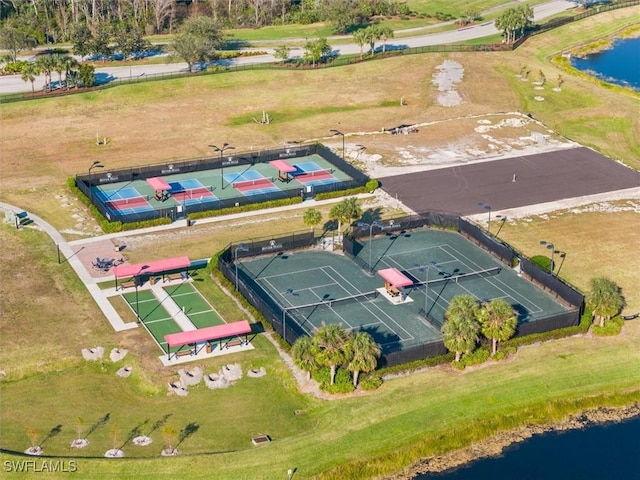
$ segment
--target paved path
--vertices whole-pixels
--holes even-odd
[[[387,40],[387,49],[399,49],[448,44],[473,40],[494,35],[500,32],[496,29],[493,20],[485,23],[443,32],[422,34],[410,37]],[[138,65],[119,67],[108,67],[96,68],[96,78],[99,83],[106,83],[118,79],[125,80],[146,76],[187,72],[187,63],[174,63],[172,64]],[[576,7],[576,3],[565,0],[554,0],[533,7],[535,22]],[[30,82],[23,82],[19,75],[0,76],[0,93],[6,93],[29,92],[32,87]],[[273,46],[259,49],[266,51],[267,55],[258,56],[221,61],[216,63],[223,65],[236,66],[275,62]],[[333,51],[339,55],[360,54],[360,47],[354,43],[347,44],[334,44]],[[44,76],[38,76],[34,84],[35,90],[42,90],[44,86]],[[292,48],[292,59],[303,56],[303,48]],[[338,38],[344,39],[346,37],[331,37],[328,41],[331,45],[331,39]],[[422,29],[411,29],[415,31],[429,30],[424,26]],[[450,23],[437,24],[438,27]]]

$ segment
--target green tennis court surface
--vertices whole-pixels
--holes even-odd
[[[161,294],[167,307],[163,306],[163,303],[152,290],[144,287],[138,289],[137,295],[133,292],[125,293],[123,297],[135,313],[137,308],[141,321],[163,352],[167,353],[167,346],[164,336],[168,334],[182,332],[182,329],[167,310],[169,307],[168,300],[164,297],[169,297],[195,328],[201,328],[224,324],[224,320],[197,290],[191,283],[185,283],[158,288],[155,293]],[[172,348],[172,352],[178,348]]]
[[[191,283],[181,283],[181,284],[163,288],[171,297],[176,304],[182,309],[196,328],[201,328],[218,325],[226,323],[218,313]]]
[[[521,277],[514,271],[455,232],[427,229],[375,237],[372,242],[363,241],[357,255],[365,265],[371,261],[374,271],[395,267],[414,283],[403,290],[410,301],[395,305],[383,295],[362,295],[384,287],[384,280],[377,274],[372,275],[346,256],[317,250],[300,251],[242,261],[239,265],[261,288],[256,289],[286,309],[303,332],[310,334],[323,323],[341,323],[345,328],[368,331],[382,347],[384,354],[419,345],[442,341],[440,330],[444,320],[444,314],[454,296],[468,293],[482,302],[501,297],[511,304],[518,313],[518,323],[535,322],[571,310]],[[467,275],[478,272],[485,272],[479,275]],[[429,320],[423,315],[426,310]]]

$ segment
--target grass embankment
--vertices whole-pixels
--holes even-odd
[[[26,430],[33,426],[43,438],[59,424],[62,431],[44,442],[45,453],[67,455],[78,415],[90,426],[109,412],[110,420],[91,434],[88,454],[99,455],[114,445],[109,436],[115,424],[122,444],[135,427],[171,414],[166,422],[180,431],[194,422],[199,427],[180,445],[185,454],[220,450],[237,452],[169,459],[156,458],[163,442],[158,432],[146,451],[128,444],[123,447],[128,457],[151,453],[153,459],[79,460],[79,472],[88,477],[155,478],[161,473],[201,477],[215,475],[226,479],[283,477],[289,468],[297,468],[296,478],[305,478],[347,464],[325,478],[363,478],[400,469],[419,458],[486,437],[498,430],[533,422],[553,420],[585,406],[637,402],[640,381],[639,322],[628,322],[621,336],[613,338],[572,338],[521,350],[515,361],[461,374],[436,369],[389,381],[371,395],[324,403],[298,394],[284,365],[264,338],[255,339],[255,352],[201,363],[208,373],[236,360],[245,367],[265,365],[270,373],[262,379],[247,379],[222,392],[195,387],[187,398],[165,397],[165,385],[176,373],[160,367],[149,339],[140,329],[115,334],[67,265],[58,266],[53,245],[43,234],[27,229],[17,232],[8,225],[1,227],[2,327],[0,366],[8,375],[0,385],[1,447],[23,451],[30,445]],[[397,58],[338,69],[298,72],[247,72],[128,86],[60,99],[50,99],[0,107],[3,120],[3,155],[7,160],[1,198],[36,212],[60,228],[75,229],[85,211],[64,191],[64,179],[75,172],[84,172],[94,157],[111,168],[205,155],[213,135],[242,149],[271,147],[289,140],[329,137],[329,129],[375,132],[384,126],[495,111],[523,110],[523,106],[560,133],[567,133],[566,123],[579,122],[572,139],[596,145],[602,151],[637,167],[638,129],[636,97],[607,89],[581,78],[568,78],[562,90],[572,94],[551,103],[529,103],[534,91],[513,81],[522,63],[545,69],[550,82],[558,70],[536,52],[546,49],[550,55],[568,48],[576,35],[562,29],[526,42],[525,46],[509,54],[450,55],[465,66],[465,78],[460,87],[467,103],[453,110],[433,104],[430,75],[446,55]],[[605,268],[614,280],[638,269],[630,252],[637,250],[635,213],[583,213],[576,222],[568,214],[551,220],[539,219],[511,232],[507,224],[500,234],[530,255],[539,253],[538,239],[547,239],[569,253],[562,272],[579,286]],[[209,233],[205,226],[167,236],[150,247],[131,245],[132,258],[178,252],[197,258],[210,255],[230,240],[276,233],[278,228],[296,229],[294,221],[252,223],[249,219]],[[80,348],[95,345],[128,347],[135,374],[127,380],[117,378],[111,363],[86,365],[80,358]],[[267,126],[233,124],[229,119],[263,110],[300,109],[305,114]],[[598,23],[605,19],[622,26],[639,8],[604,15],[580,23],[580,36],[599,34]],[[613,132],[601,121],[613,112],[629,121],[627,131]],[[257,432],[272,435],[275,442],[255,449],[249,439]],[[640,306],[632,276],[624,284],[629,303]],[[386,98],[407,98],[406,107],[376,106]],[[229,299],[207,283],[216,308]],[[95,131],[112,139],[107,147],[95,147]],[[353,111],[321,111],[335,105],[358,105]],[[609,248],[599,250],[601,235]],[[389,82],[389,72],[403,72]]]

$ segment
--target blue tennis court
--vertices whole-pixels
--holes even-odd
[[[336,182],[336,178],[333,174],[333,170],[327,170],[314,162],[305,162],[293,165],[296,170],[293,174],[294,178],[305,185],[319,185],[332,184]]]
[[[110,201],[138,197],[143,197],[140,193],[136,188],[132,187],[123,187],[119,189],[113,190],[105,190],[99,186],[94,188],[93,195],[103,203]]]

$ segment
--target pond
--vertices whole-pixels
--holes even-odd
[[[634,89],[640,92],[640,37],[636,38],[631,38],[615,40],[611,48],[589,55],[584,58],[572,57],[571,62],[572,66],[601,80],[610,83]]]
[[[501,456],[493,458],[485,458],[448,472],[440,474],[418,475],[413,480],[451,480],[502,479],[534,480],[555,478],[566,479],[615,479],[619,478],[636,479],[640,477],[640,457],[638,453],[638,440],[640,433],[640,417],[634,417],[623,422],[595,425],[582,429],[536,435],[526,441],[515,444],[505,450]]]

